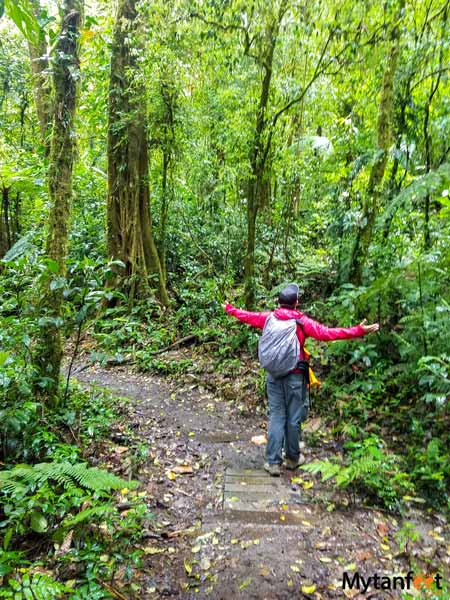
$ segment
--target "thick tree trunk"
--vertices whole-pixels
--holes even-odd
[[[49,63],[47,53],[47,44],[44,31],[41,31],[38,44],[36,45],[29,43],[29,52],[31,64],[33,93],[38,121],[41,141],[45,149],[45,153],[48,154],[50,150],[50,131],[52,115],[51,112],[51,89],[49,77]],[[39,0],[31,0],[34,12],[37,17],[39,16],[41,9]]]
[[[77,94],[77,83],[79,70],[78,49],[78,39],[83,7],[82,0],[64,0],[61,29],[53,61],[54,107],[48,179],[51,204],[46,251],[47,257],[51,260],[50,271],[65,276],[68,245],[69,224],[72,196],[72,175],[75,145],[74,122]],[[37,385],[44,386],[44,396],[50,404],[57,404],[59,377],[62,354],[62,343],[60,327],[62,304],[62,294],[60,289],[52,289],[50,276],[45,282],[41,291],[42,324],[35,354],[35,358],[38,375]]]
[[[128,293],[131,301],[135,298],[147,294],[152,284],[151,277],[155,276],[160,300],[165,306],[169,302],[160,262],[153,236],[150,209],[148,174],[147,133],[145,99],[145,87],[137,60],[136,49],[136,40],[130,41],[134,37],[137,27],[136,0],[120,0],[114,29],[111,60],[111,72],[109,96],[108,165],[108,230],[108,252],[111,257],[124,263],[125,271],[121,284]]]
[[[398,59],[400,31],[397,24],[392,30],[390,49],[386,61],[379,107],[377,131],[377,147],[378,153],[371,170],[363,208],[362,225],[357,233],[351,255],[349,270],[349,280],[356,285],[362,285],[363,271],[372,237],[375,220],[379,210],[379,201],[382,183],[386,167],[391,137],[391,132],[394,92],[394,79]]]

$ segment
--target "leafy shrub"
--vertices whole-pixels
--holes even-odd
[[[22,534],[30,530],[40,534],[57,526],[61,520],[72,511],[78,509],[85,502],[91,502],[103,497],[108,497],[108,492],[125,487],[127,482],[106,471],[96,468],[90,468],[85,464],[56,463],[52,462],[33,465],[18,465],[6,471],[0,471],[1,494],[0,499],[4,517],[0,523],[1,527],[13,532],[12,534]]]
[[[6,582],[6,586],[0,590],[0,598],[15,600],[58,600],[66,594],[72,592],[72,588],[57,581],[45,573],[38,572],[33,574],[26,572],[14,577],[9,577]]]
[[[412,487],[408,474],[401,470],[402,464],[398,456],[382,450],[383,443],[377,436],[371,436],[360,442],[348,442],[345,446],[349,451],[346,457],[344,464],[327,460],[321,461],[314,461],[301,467],[305,471],[312,473],[322,473],[322,481],[334,478],[337,486],[350,492],[354,501],[358,493],[369,497],[389,508],[398,508],[401,497],[408,491],[411,491]]]

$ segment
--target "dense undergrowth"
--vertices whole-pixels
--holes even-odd
[[[250,413],[264,411],[265,379],[256,362],[257,333],[225,315],[219,303],[226,298],[220,285],[211,278],[182,286],[176,290],[177,304],[165,312],[153,299],[130,306],[108,287],[113,267],[98,260],[73,260],[66,279],[52,272],[52,266],[31,243],[8,254],[2,264],[0,374],[2,391],[0,407],[1,459],[3,463],[0,513],[3,543],[0,552],[0,574],[6,583],[0,597],[10,598],[30,587],[46,599],[67,593],[73,598],[109,596],[103,583],[125,565],[124,581],[140,563],[140,552],[136,546],[143,521],[152,518],[134,485],[109,473],[90,470],[97,443],[108,434],[108,428],[118,414],[106,395],[97,391],[87,393],[62,381],[61,404],[54,410],[43,409],[38,390],[45,391],[46,381],[39,380],[32,368],[33,337],[38,329],[46,326],[45,317],[33,309],[35,284],[40,277],[52,277],[53,284],[63,286],[66,311],[60,325],[71,342],[68,347],[67,370],[80,352],[84,362],[132,361],[142,370],[187,377],[211,386]],[[314,394],[314,412],[323,415],[343,450],[333,461],[317,461],[305,466],[348,492],[350,500],[401,511],[411,502],[448,511],[448,487],[450,476],[448,394],[450,389],[447,348],[450,306],[436,291],[432,273],[449,267],[438,252],[395,272],[365,288],[342,287],[330,297],[314,295],[314,286],[304,286],[304,311],[326,324],[352,325],[363,313],[381,321],[380,334],[352,342],[336,342],[328,346],[309,339],[314,367],[324,384]],[[260,298],[261,310],[271,309],[275,289]],[[124,519],[117,509],[125,494],[132,507]],[[159,352],[187,335],[192,345]],[[239,289],[229,299],[239,305]],[[419,275],[425,283],[417,290]]]
[[[314,410],[327,417],[344,448],[342,459],[334,464],[312,465],[326,477],[335,477],[337,485],[355,490],[376,504],[397,510],[410,500],[446,510],[450,507],[448,496],[450,477],[448,396],[450,391],[448,343],[450,306],[442,296],[442,288],[449,285],[441,275],[448,270],[448,257],[443,253],[437,252],[407,263],[363,289],[344,284],[332,297],[318,297],[314,294],[315,286],[305,287],[303,310],[315,318],[330,325],[351,325],[364,316],[381,321],[380,334],[351,342],[335,342],[328,345],[309,340],[307,344],[313,355],[313,365],[323,380],[322,388],[314,393]],[[137,305],[131,312],[124,306],[108,309],[92,330],[92,335],[101,350],[94,354],[96,359],[134,360],[140,369],[169,374],[187,373],[194,379],[214,385],[227,396],[238,402],[245,398],[250,410],[262,410],[264,405],[264,375],[258,368],[256,357],[257,333],[227,316],[219,306],[225,295],[213,280],[178,289],[178,307],[160,318],[157,306]],[[159,354],[159,350],[187,335],[196,335],[196,347],[183,353],[170,351]],[[261,311],[274,308],[275,289],[260,298]]]
[[[142,535],[143,525],[151,519],[144,496],[124,468],[114,464],[114,473],[98,464],[97,451],[104,439],[109,437],[112,424],[118,420],[121,405],[100,390],[85,391],[64,381],[61,388],[61,404],[50,411],[39,400],[39,390],[45,390],[46,381],[38,381],[31,365],[33,349],[32,337],[38,327],[45,327],[45,320],[29,309],[34,283],[51,269],[51,264],[42,261],[36,251],[3,266],[2,286],[0,376],[1,391],[0,406],[0,536],[2,540],[0,555],[1,598],[96,598],[112,597],[109,589],[120,572],[122,586],[130,585],[133,570],[139,567],[142,553],[137,544]],[[94,282],[104,284],[104,272],[85,261],[74,270],[67,286],[68,310],[63,326],[77,339],[77,333],[84,325],[92,310],[98,310],[98,303],[109,293]],[[26,285],[14,286],[18,272]],[[120,508],[126,502],[127,512]],[[62,282],[56,277],[55,286]]]

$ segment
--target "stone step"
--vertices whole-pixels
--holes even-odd
[[[264,481],[264,483],[248,484],[242,485],[242,482],[225,481],[225,492],[238,492],[238,495],[242,493],[258,492],[264,494],[269,495],[275,492],[279,491],[280,488],[276,484]]]
[[[233,476],[226,475],[225,480],[225,484],[243,484],[243,488],[246,485],[260,485],[269,484],[267,483],[273,480],[269,477],[265,477]]]
[[[263,477],[270,480],[270,475],[266,471],[257,469],[238,469],[228,468],[225,473],[225,477]]]
[[[289,481],[281,477],[272,477],[264,471],[257,469],[236,469],[230,468],[225,471],[225,476],[223,496],[223,509],[226,511],[273,511],[279,510],[281,504],[288,503],[297,504],[301,504],[301,493],[292,491]]]

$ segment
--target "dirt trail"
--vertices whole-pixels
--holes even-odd
[[[429,561],[428,570],[441,572],[448,567],[448,526],[442,518],[426,519],[421,515],[408,515],[422,534],[416,548],[411,541],[408,554],[399,552],[395,539],[401,524],[394,516],[374,510],[352,506],[339,508],[331,488],[323,486],[318,479],[299,471],[295,473],[284,471],[274,490],[273,479],[261,473],[264,447],[251,442],[251,437],[265,434],[265,418],[243,415],[232,403],[196,386],[161,379],[122,368],[108,369],[92,368],[74,375],[78,381],[106,388],[114,394],[131,399],[125,419],[137,438],[149,446],[150,456],[138,462],[116,443],[126,444],[121,423],[111,433],[111,452],[123,453],[120,459],[134,466],[133,476],[141,481],[148,494],[148,504],[155,517],[150,521],[139,599],[163,598],[231,600],[235,598],[264,600],[302,598],[326,599],[343,598],[370,599],[402,598],[400,591],[369,589],[366,593],[342,588],[344,571],[352,578],[356,572],[365,577],[397,575],[419,568],[424,558]],[[306,437],[306,455],[309,460],[335,452],[335,445],[324,431]],[[237,488],[230,483],[253,489],[260,501],[247,506]],[[236,497],[224,503],[224,484],[226,476],[230,490],[237,490]]]

